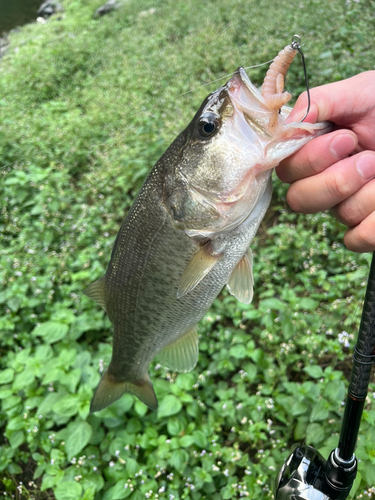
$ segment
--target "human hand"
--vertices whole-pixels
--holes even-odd
[[[302,213],[315,213],[329,208],[334,216],[349,228],[345,233],[344,242],[348,249],[359,252],[375,251],[375,71],[369,71],[342,81],[311,89],[311,107],[306,122],[330,121],[334,123],[334,131],[326,135],[315,138],[296,153],[282,162],[276,170],[277,174],[281,180],[292,184],[287,193],[287,202],[294,211]],[[307,106],[307,97],[306,92],[300,96],[287,122],[298,121],[304,116]]]

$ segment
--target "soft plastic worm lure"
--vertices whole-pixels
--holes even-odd
[[[302,121],[306,118],[310,105],[310,99],[306,71],[304,57],[300,47],[300,38],[298,35],[294,35],[292,39],[292,43],[281,50],[271,64],[266,74],[261,93],[265,100],[265,103],[269,110],[274,112],[270,118],[269,127],[270,131],[273,131],[277,123],[277,116],[279,111],[292,97],[290,93],[284,91],[284,78],[286,75],[290,65],[298,51],[301,55],[304,69],[306,85],[308,94],[308,109],[306,114]]]
[[[291,94],[287,92],[283,92],[284,88],[284,78],[286,75],[290,65],[298,51],[290,45],[288,45],[277,55],[267,72],[263,84],[261,93],[265,100],[266,105],[270,110],[277,111],[291,99]]]

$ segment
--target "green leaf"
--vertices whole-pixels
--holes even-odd
[[[34,336],[38,336],[42,337],[48,343],[53,343],[63,339],[67,335],[69,328],[66,324],[54,321],[47,321],[49,322],[42,323],[33,329],[32,334]]]
[[[261,301],[260,300],[259,307],[260,309],[265,310],[271,309],[272,310],[277,310],[281,311],[286,309],[286,304],[280,300],[276,298],[269,298]]]
[[[317,365],[309,365],[304,367],[304,371],[312,378],[313,378],[317,379],[323,377],[323,371],[321,367]]]
[[[95,495],[95,491],[96,491],[94,486],[87,488],[84,493],[82,497],[80,498],[83,500],[94,500]]]
[[[14,407],[21,402],[21,397],[17,396],[12,396],[7,398],[2,401],[2,409],[5,410],[3,411],[8,410]]]
[[[38,215],[42,213],[43,213],[44,209],[43,205],[39,204],[38,204],[34,206],[31,211],[31,215]]]
[[[325,438],[325,434],[324,429],[321,425],[316,423],[312,423],[307,427],[306,434],[306,443],[309,444],[313,443],[311,444],[317,445],[317,444],[322,442]]]
[[[9,421],[6,429],[7,431],[12,430],[18,430],[23,429],[25,428],[27,424],[22,416],[23,415],[17,415],[19,416],[13,418]]]
[[[345,385],[343,381],[341,380],[331,380],[327,385],[325,389],[324,390],[323,394],[327,397],[332,401],[337,402],[341,402],[344,400],[346,392]]]
[[[79,398],[77,394],[72,395],[68,394],[60,399],[55,405],[53,409],[55,413],[56,413],[62,416],[72,416],[77,414],[79,409]]]
[[[95,490],[95,491],[99,491],[104,488],[105,482],[101,475],[94,471],[94,472],[85,474],[85,485],[86,483],[92,486]]]
[[[179,440],[180,445],[183,447],[189,447],[193,444],[195,440],[193,436],[189,435],[184,435],[186,436],[182,436]]]
[[[255,309],[251,309],[249,310],[248,310],[243,313],[243,317],[247,319],[254,320],[259,319],[262,315],[263,314],[259,311]]]
[[[242,359],[246,357],[246,348],[244,344],[238,344],[231,346],[231,347],[229,351],[229,355],[234,357],[238,359]]]
[[[294,334],[294,327],[293,322],[288,319],[286,319],[282,321],[282,329],[283,335],[286,340],[288,340],[292,338]]]
[[[140,467],[138,463],[135,459],[131,458],[128,458],[126,461],[126,469],[131,477],[133,477],[135,473],[137,473]]]
[[[61,377],[60,379],[60,383],[66,387],[70,392],[75,392],[79,381],[80,381],[81,377],[81,371],[79,368],[75,368],[68,371],[68,373],[64,373]]]
[[[26,370],[21,372],[16,375],[12,386],[14,391],[22,390],[20,389],[24,390],[30,385],[34,382],[35,378],[34,372],[33,374],[30,369]]]
[[[55,484],[56,480],[55,476],[53,476],[51,475],[47,473],[43,475],[43,478],[41,487],[41,491],[45,491],[47,489],[52,488]]]
[[[13,393],[11,389],[0,389],[0,399],[5,399],[12,395]]]
[[[329,410],[327,407],[327,402],[323,400],[321,400],[316,404],[315,404],[312,411],[310,416],[310,420],[311,422],[318,421],[323,421],[328,419],[329,415]]]
[[[92,433],[92,428],[90,424],[86,422],[74,422],[69,425],[69,432],[68,436],[66,440],[65,448],[69,461],[74,456],[78,454],[88,443],[91,437]]]
[[[14,377],[14,370],[10,368],[8,368],[0,372],[0,384],[6,384],[12,381]]]
[[[63,397],[61,393],[54,392],[47,394],[47,395],[43,400],[39,406],[37,411],[37,415],[43,415],[43,416],[47,414],[51,411],[55,409],[54,408],[58,400],[59,400]]]
[[[158,409],[158,418],[163,418],[172,415],[177,414],[182,408],[182,404],[181,402],[176,396],[172,395],[168,395],[162,400]]]
[[[8,307],[14,312],[16,312],[19,310],[20,306],[20,302],[19,298],[15,297],[11,297],[7,302]]]
[[[168,432],[170,435],[175,436],[181,433],[181,432],[184,428],[184,425],[182,421],[177,417],[170,417],[168,420],[167,424]]]
[[[9,473],[14,475],[21,474],[23,471],[21,467],[17,464],[13,462],[8,465],[7,469]]]
[[[296,304],[296,308],[302,309],[305,310],[312,310],[316,309],[319,305],[319,302],[313,299],[306,297],[299,299],[298,303]]]
[[[60,380],[64,377],[65,373],[61,368],[56,367],[52,369],[47,371],[47,372],[43,378],[43,384],[47,384]]]
[[[294,439],[298,441],[304,439],[306,434],[306,430],[308,425],[308,419],[305,417],[302,417],[298,418],[297,423],[294,430]]]
[[[17,430],[19,431],[12,432],[11,436],[9,437],[9,441],[12,448],[16,449],[24,442],[25,438],[24,432],[21,430]]]
[[[126,481],[123,479],[119,480],[114,486],[108,489],[103,496],[103,500],[120,500],[127,497],[131,494],[132,490],[128,487]]]
[[[145,404],[138,400],[136,400],[134,405],[134,409],[137,414],[141,417],[142,417],[147,413],[148,409],[148,408]]]
[[[356,478],[350,491],[349,499],[357,498],[355,495],[362,481],[362,476],[360,472],[358,470],[357,473]]]
[[[190,373],[180,373],[176,379],[176,382],[179,387],[187,391],[191,391],[193,387],[193,386],[196,382],[196,375],[190,372]]]
[[[375,465],[369,461],[366,461],[361,470],[362,470],[362,474],[364,477],[368,485],[374,485],[375,483]]]
[[[58,484],[56,488],[54,488],[54,493],[57,500],[78,500],[82,493],[82,485],[75,481],[63,481]]]
[[[186,451],[181,449],[178,449],[173,451],[169,460],[169,463],[180,473],[182,473],[189,459],[189,455]]]
[[[66,369],[70,367],[75,361],[76,357],[77,354],[75,349],[64,349],[60,352],[59,357],[59,364],[61,364]]]
[[[308,410],[308,406],[302,402],[297,401],[293,403],[290,409],[291,414],[295,416],[297,416],[303,414]]]
[[[204,432],[199,430],[195,431],[194,430],[193,435],[194,441],[196,445],[203,449],[207,444],[207,438]]]

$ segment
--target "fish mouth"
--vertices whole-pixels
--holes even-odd
[[[287,128],[290,130],[286,134],[286,140],[297,133],[297,129],[302,134],[312,137],[316,137],[324,134],[328,132],[332,129],[332,124],[328,122],[324,122],[312,124],[307,122],[295,122],[287,124],[285,122],[293,108],[283,105],[279,111],[278,127],[271,131],[269,126],[270,117],[274,112],[269,109],[266,105],[265,100],[258,89],[251,82],[244,68],[240,66],[227,83],[228,94],[234,108],[234,114],[237,125],[243,136],[253,141],[257,137],[261,142],[274,139],[280,135],[285,133]]]
[[[238,113],[242,114],[247,124],[258,136],[268,139],[273,136],[268,129],[268,125],[271,111],[266,106],[265,101],[260,92],[251,82],[244,68],[240,66],[227,83],[228,93],[233,106]]]

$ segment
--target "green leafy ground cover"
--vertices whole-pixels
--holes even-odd
[[[118,12],[96,21],[91,17],[101,0],[66,0],[63,19],[53,18],[45,25],[29,25],[10,37],[12,47],[0,63],[0,242],[0,406],[0,490],[6,498],[74,500],[159,499],[190,499],[271,498],[274,479],[293,442],[310,443],[326,455],[337,443],[353,346],[368,272],[369,255],[354,255],[342,246],[343,228],[327,213],[303,217],[290,212],[285,201],[286,187],[275,180],[274,200],[255,242],[255,299],[252,305],[241,305],[224,290],[200,325],[200,359],[192,373],[176,375],[154,363],[150,373],[161,406],[153,413],[129,394],[98,414],[89,415],[89,403],[111,352],[111,325],[101,310],[81,292],[104,272],[118,228],[147,172],[180,130],[188,123],[204,96],[219,85],[199,86],[230,73],[240,64],[248,66],[271,59],[297,32],[302,37],[312,86],[344,78],[373,67],[374,2],[310,1],[302,3],[228,0],[218,2],[129,0]],[[358,444],[359,472],[351,498],[374,497],[375,471],[375,388],[372,384],[365,410]],[[298,95],[303,89],[303,74],[299,60],[291,66],[287,89]],[[266,68],[248,70],[253,82],[260,85]]]

